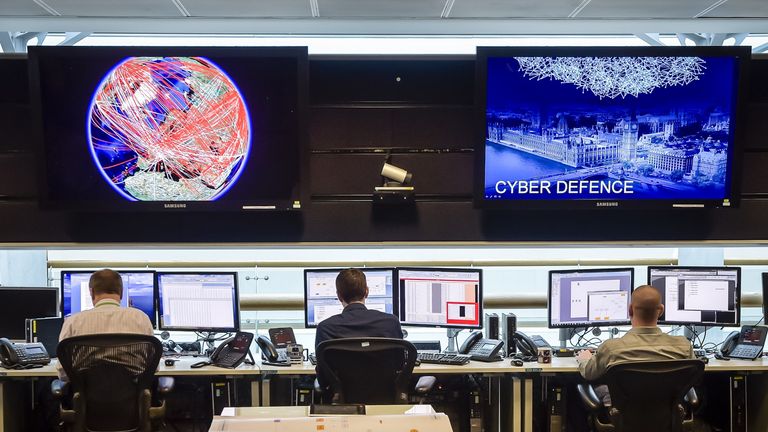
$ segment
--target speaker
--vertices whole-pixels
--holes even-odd
[[[517,352],[514,339],[514,335],[516,331],[517,324],[516,319],[516,315],[512,313],[502,313],[501,320],[501,330],[500,339],[504,342],[504,346],[503,350],[505,350],[507,356],[513,355]]]
[[[485,334],[485,338],[490,339],[499,339],[499,316],[495,313],[485,314],[485,321],[484,326]]]

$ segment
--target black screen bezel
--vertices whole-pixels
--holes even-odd
[[[398,316],[401,326],[452,329],[482,329],[484,324],[483,313],[484,313],[483,280],[483,270],[480,268],[461,268],[439,267],[397,267],[396,270],[397,291],[396,296],[398,300],[397,311],[398,309]],[[418,323],[409,323],[403,321],[400,312],[400,307],[399,302],[401,298],[400,274],[401,271],[424,271],[447,272],[478,273],[478,325],[472,325],[442,324],[439,325]]]
[[[228,333],[240,331],[240,303],[238,277],[238,272],[208,272],[186,271],[155,271],[155,296],[154,296],[157,312],[157,327],[159,330],[176,331],[192,331],[221,332]],[[163,325],[162,314],[162,303],[160,297],[160,275],[232,275],[234,282],[234,295],[235,301],[233,306],[234,319],[234,327],[205,328],[201,327],[185,327],[167,326]]]
[[[735,310],[736,316],[735,323],[700,322],[680,321],[675,321],[664,319],[659,319],[658,322],[661,325],[690,325],[699,326],[722,327],[741,327],[741,294],[742,276],[741,267],[715,266],[649,266],[647,270],[647,284],[652,286],[651,275],[652,271],[657,270],[698,270],[702,271],[713,270],[736,270],[737,276],[735,291]],[[665,304],[665,300],[662,297],[662,304]],[[666,319],[666,310],[664,314]]]
[[[38,203],[41,209],[48,210],[150,212],[204,212],[219,211],[236,212],[278,210],[300,210],[303,193],[301,187],[304,170],[303,153],[308,141],[308,82],[308,48],[298,46],[284,47],[207,47],[139,46],[135,47],[117,46],[82,47],[62,46],[35,46],[29,48],[28,58],[30,97],[35,126],[31,135],[38,155],[37,167]],[[104,52],[114,57],[116,51],[125,56],[182,56],[239,57],[245,56],[295,58],[297,63],[296,101],[297,113],[297,140],[294,155],[295,174],[290,196],[272,199],[256,197],[245,202],[240,200],[192,201],[129,201],[121,199],[107,200],[55,200],[50,198],[49,183],[56,180],[48,178],[45,150],[49,144],[45,142],[42,91],[40,83],[40,57],[97,56]]]
[[[348,268],[312,268],[310,269],[305,269],[303,273],[304,293],[304,322],[305,328],[317,328],[317,324],[310,324],[308,317],[308,278],[307,280],[308,273],[338,273]],[[393,267],[364,267],[358,269],[364,272],[369,271],[390,271],[392,275],[393,291],[392,293],[393,315],[399,318],[398,311],[396,281],[396,269]]]
[[[624,272],[629,270],[630,276],[630,297],[634,289],[634,268],[628,267],[626,268],[609,268],[587,269],[557,270],[550,270],[549,274],[547,298],[547,314],[548,328],[554,329],[565,328],[581,328],[604,327],[622,326],[631,324],[630,319],[618,321],[604,322],[597,324],[593,323],[585,324],[574,324],[570,323],[564,324],[552,324],[552,283],[554,274],[595,273]]]
[[[748,103],[748,83],[751,52],[749,47],[732,47],[477,47],[476,58],[475,97],[475,168],[473,201],[475,208],[487,210],[522,209],[608,209],[623,208],[632,209],[707,208],[716,207],[735,208],[739,206],[741,188],[743,151],[746,138],[746,110]],[[485,144],[487,131],[486,116],[487,92],[487,62],[489,57],[512,57],[514,56],[573,56],[616,56],[620,57],[643,56],[686,56],[735,57],[738,61],[734,99],[733,138],[733,145],[729,147],[729,171],[731,175],[726,181],[726,197],[722,200],[623,199],[619,200],[593,199],[533,200],[510,199],[506,200],[485,200]]]

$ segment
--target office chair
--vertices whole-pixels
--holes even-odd
[[[58,380],[52,382],[52,392],[60,400],[69,389],[71,394],[71,409],[60,407],[61,421],[64,430],[78,431],[126,431],[149,432],[152,428],[152,422],[161,423],[165,414],[164,400],[159,399],[159,406],[152,406],[152,394],[150,390],[162,352],[162,344],[153,336],[130,334],[99,334],[68,338],[60,342],[57,351],[59,360],[68,378],[68,383]],[[173,378],[161,377],[158,381],[158,394],[163,395],[171,391],[173,386]]]
[[[590,422],[595,432],[645,432],[649,431],[668,432],[690,431],[693,427],[693,410],[698,407],[699,401],[693,386],[699,382],[704,372],[704,364],[701,360],[678,360],[635,362],[629,362],[610,366],[605,373],[595,384],[607,384],[612,404],[606,407],[597,396],[591,384],[577,384],[577,392],[588,410]]]
[[[361,404],[408,404],[409,386],[417,355],[417,351],[413,344],[405,340],[385,338],[348,338],[324,341],[316,349],[318,379],[315,383],[315,390],[326,401],[336,404],[352,403]],[[415,393],[424,397],[435,384],[435,377],[427,376],[420,378],[414,388]]]

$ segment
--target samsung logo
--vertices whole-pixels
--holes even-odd
[[[169,209],[184,209],[188,206],[186,204],[182,203],[166,203],[165,205],[164,203],[164,208]]]
[[[599,207],[618,207],[620,203],[616,202],[596,202],[596,206]]]

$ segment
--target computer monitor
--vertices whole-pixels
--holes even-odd
[[[567,328],[626,325],[630,324],[629,306],[634,283],[634,268],[613,268],[609,269],[554,270],[549,272],[548,309],[548,320],[549,328]]]
[[[0,287],[0,336],[8,339],[21,341],[25,340],[25,320],[29,318],[56,317],[59,313],[59,299],[58,288],[54,287]]]
[[[737,267],[648,267],[648,283],[660,291],[665,310],[659,321],[660,324],[725,326],[740,326],[741,268]]]
[[[420,268],[397,268],[398,292],[398,313],[401,325],[450,328],[482,328],[482,269]]]
[[[228,332],[238,331],[240,326],[237,272],[210,272],[206,273],[186,272],[156,272],[156,288],[159,317],[159,330],[184,330],[195,331]]]
[[[156,320],[156,311],[154,299],[154,271],[119,271],[123,284],[123,297],[120,304],[124,307],[134,307],[145,313],[149,318],[154,327]],[[62,300],[61,304],[63,316],[68,316],[74,313],[94,308],[90,294],[89,281],[94,271],[61,271]]]
[[[306,269],[304,273],[305,315],[305,327],[314,328],[321,322],[331,316],[342,313],[343,307],[336,294],[335,279],[343,269],[337,268],[335,269]],[[394,268],[361,268],[366,277],[369,293],[366,303],[367,309],[374,309],[391,314],[395,313],[394,307],[395,303],[393,286]]]
[[[762,273],[762,288],[763,322],[765,323],[768,318],[768,273]]]

